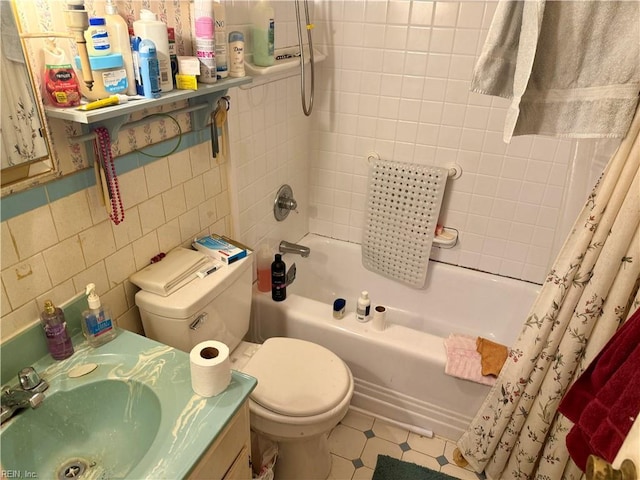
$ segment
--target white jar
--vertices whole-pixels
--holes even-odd
[[[111,54],[102,56],[92,57],[89,58],[94,81],[93,87],[90,91],[84,83],[81,66],[80,57],[75,57],[76,72],[80,81],[80,91],[88,100],[93,101],[105,98],[115,94],[126,94],[128,83],[122,55],[120,54]]]

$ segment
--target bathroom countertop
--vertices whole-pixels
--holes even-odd
[[[257,382],[254,378],[233,370],[230,383],[226,390],[215,397],[205,398],[194,393],[191,386],[189,354],[128,331],[120,330],[118,336],[110,342],[97,348],[90,347],[80,334],[73,337],[75,352],[69,359],[55,361],[47,354],[32,365],[51,386],[45,393],[44,406],[47,401],[46,396],[72,389],[87,383],[109,380],[133,381],[142,383],[150,387],[160,400],[161,416],[159,428],[151,446],[141,460],[129,469],[126,478],[170,478],[174,479],[186,477],[256,386]],[[72,378],[67,374],[77,366],[94,362],[98,367],[92,372],[77,378]],[[109,402],[108,397],[99,400]]]

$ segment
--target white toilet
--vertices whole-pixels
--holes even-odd
[[[353,394],[354,384],[350,370],[340,358],[322,346],[302,340],[286,338],[271,338],[260,345],[242,341],[249,328],[252,288],[252,257],[248,256],[203,278],[196,278],[169,296],[162,296],[142,290],[136,294],[136,303],[139,308],[146,336],[184,351],[188,352],[199,342],[212,339],[225,343],[231,351],[232,368],[257,378],[258,383],[249,400],[251,427],[253,431],[278,443],[278,456],[275,468],[276,479],[325,479],[330,474],[331,462],[327,441],[328,434],[346,414]]]

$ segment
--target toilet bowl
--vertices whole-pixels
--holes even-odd
[[[188,352],[198,343],[205,340],[223,341],[229,347],[232,368],[257,378],[258,383],[249,400],[251,430],[257,435],[262,436],[278,444],[278,456],[274,470],[276,479],[325,479],[330,474],[331,462],[327,439],[329,433],[346,414],[353,394],[354,384],[352,375],[347,365],[327,348],[307,341],[279,337],[268,339],[261,345],[242,341],[249,329],[252,287],[252,255],[202,278],[196,278],[166,297],[142,289],[136,295],[136,303],[139,308],[146,335],[158,341]],[[130,280],[135,284],[135,274]]]

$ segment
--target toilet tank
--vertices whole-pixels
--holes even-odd
[[[138,291],[135,296],[136,304],[139,308],[146,336],[162,343],[187,352],[200,342],[207,340],[217,340],[223,342],[232,350],[237,346],[249,329],[252,288],[252,270],[253,256],[249,255],[245,258],[225,266],[203,278],[197,277],[170,295],[165,297],[143,290]]]

